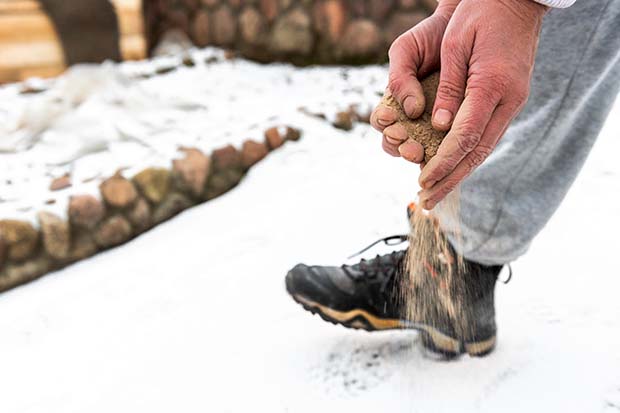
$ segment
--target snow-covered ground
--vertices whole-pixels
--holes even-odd
[[[417,168],[381,153],[378,135],[365,125],[359,125],[349,134],[318,120],[297,118],[306,133],[300,142],[290,143],[253,168],[240,186],[222,197],[185,212],[127,244],[0,295],[0,412],[334,412],[620,412],[620,271],[616,233],[620,227],[620,162],[620,106],[618,102],[590,159],[566,201],[527,255],[514,264],[514,280],[497,288],[499,344],[495,352],[482,360],[465,356],[454,362],[439,361],[422,350],[415,333],[399,332],[371,334],[332,326],[302,310],[285,294],[283,278],[289,268],[300,261],[335,264],[376,238],[407,230],[404,207],[416,192]],[[309,80],[313,95],[331,96],[330,84]],[[261,79],[269,68],[254,67],[251,76]],[[313,77],[313,68],[296,75]],[[371,68],[380,75],[385,75],[384,68]]]
[[[262,140],[265,129],[275,125],[290,124],[303,129],[311,128],[317,121],[301,111],[322,112],[331,117],[353,104],[358,105],[361,112],[369,111],[385,87],[385,67],[377,66],[356,68],[322,67],[299,69],[283,64],[261,65],[242,59],[227,60],[220,49],[208,48],[191,52],[195,67],[184,67],[180,57],[161,57],[151,61],[77,66],[55,81],[37,82],[50,88],[42,94],[19,94],[22,86],[17,84],[0,88],[0,218],[34,219],[37,211],[44,208],[63,215],[70,195],[85,193],[97,194],[99,183],[120,169],[129,177],[147,166],[169,166],[180,146],[196,147],[206,152],[228,144],[239,146],[246,139]],[[61,192],[51,192],[48,188],[52,179],[70,173],[72,186]],[[145,79],[139,76],[179,65],[177,70]]]

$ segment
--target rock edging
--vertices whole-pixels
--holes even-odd
[[[301,131],[289,126],[268,128],[262,142],[247,139],[239,150],[231,145],[214,150],[209,156],[195,148],[179,148],[183,156],[172,161],[171,168],[147,168],[128,179],[119,172],[103,181],[99,186],[101,199],[91,195],[72,196],[69,202],[66,220],[47,211],[37,213],[38,227],[29,222],[9,219],[0,220],[0,292],[4,291],[38,278],[47,273],[126,242],[186,209],[219,196],[234,188],[243,178],[249,169],[287,141],[297,141],[301,136]]]
[[[229,48],[240,52],[243,56],[263,62],[278,60],[289,61],[298,64],[373,63],[387,61],[387,51],[394,39],[429,15],[437,5],[437,0],[236,0],[144,0],[144,13],[149,44],[152,49],[164,34],[171,29],[183,31],[199,48],[209,45]]]

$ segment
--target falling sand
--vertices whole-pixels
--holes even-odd
[[[430,212],[414,206],[410,210],[410,225],[409,246],[405,266],[407,277],[403,277],[400,297],[403,301],[406,314],[402,314],[407,321],[413,324],[422,323],[427,325],[450,326],[458,337],[465,338],[471,334],[468,310],[466,303],[465,263],[462,256],[457,254],[441,229],[438,218],[440,215],[444,225],[449,221],[453,237],[452,241],[458,243],[460,238],[460,195],[458,189],[450,194]],[[446,133],[437,131],[431,125],[432,110],[439,81],[439,73],[434,73],[421,81],[426,101],[426,111],[417,119],[409,119],[392,96],[387,95],[381,103],[398,111],[399,115],[397,122],[405,127],[409,138],[418,142],[424,147],[426,163],[434,156]]]
[[[467,308],[465,304],[466,288],[464,277],[465,264],[462,256],[456,253],[441,228],[437,216],[455,221],[458,229],[459,215],[459,193],[456,189],[444,200],[438,204],[432,213],[415,206],[411,207],[409,245],[405,265],[405,272],[408,276],[402,279],[403,284],[400,289],[405,311],[404,318],[410,322],[442,327],[448,323],[458,337],[469,337],[469,318],[466,313]],[[454,237],[458,242],[459,234],[454,232]]]

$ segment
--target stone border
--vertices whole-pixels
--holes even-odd
[[[199,47],[210,45],[230,48],[239,52],[245,57],[264,62],[282,60],[297,64],[372,63],[387,61],[387,50],[394,39],[429,15],[436,8],[437,0],[144,0],[143,4],[149,48],[153,48],[165,32],[171,29],[180,29]]]
[[[195,148],[179,148],[184,157],[172,161],[171,168],[146,168],[128,180],[120,171],[99,184],[101,199],[91,195],[77,195],[70,198],[66,220],[50,212],[42,211],[37,214],[38,228],[26,221],[14,220],[0,220],[0,292],[4,291],[38,278],[47,273],[126,242],[154,226],[171,218],[183,210],[220,196],[236,186],[243,178],[249,169],[287,141],[297,141],[301,136],[300,130],[287,126],[267,128],[264,142],[245,140],[240,150],[231,145],[220,148],[207,155]]]
[[[359,105],[353,104],[346,110],[337,112],[330,117],[328,117],[324,112],[313,112],[304,107],[298,109],[300,112],[306,115],[329,123],[336,128],[345,131],[351,131],[354,127],[356,123],[370,124],[371,111],[360,110]]]

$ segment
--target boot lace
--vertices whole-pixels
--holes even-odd
[[[374,283],[380,283],[379,292],[384,295],[391,290],[390,286],[399,278],[403,271],[403,262],[406,254],[406,250],[402,250],[383,255],[377,255],[372,259],[362,259],[359,263],[352,265],[343,265],[342,267],[345,273],[352,279],[357,282]],[[387,245],[392,246],[401,244],[408,239],[407,235],[393,235],[376,241],[350,257],[352,258],[361,254],[367,251],[374,246],[383,242]]]

